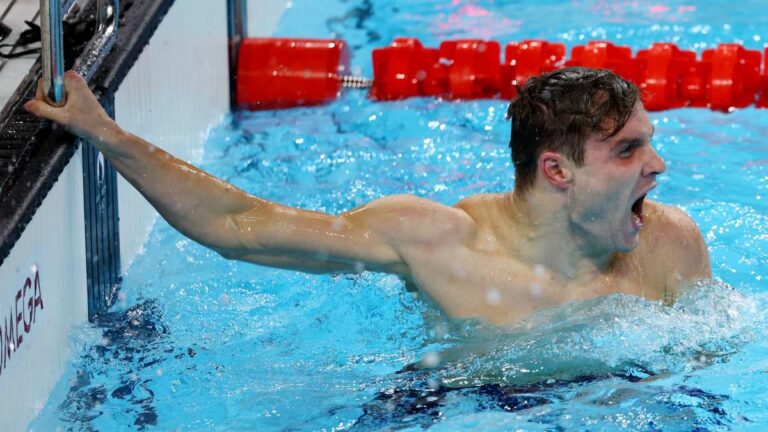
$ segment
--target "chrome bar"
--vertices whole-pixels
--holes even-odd
[[[64,71],[62,39],[62,23],[61,4],[60,0],[40,0],[40,13],[42,52],[42,68],[43,88],[45,96],[55,105],[62,105],[64,101],[63,75]]]
[[[118,24],[119,12],[119,0],[97,0],[97,28],[94,37],[90,40],[80,56],[75,63],[73,69],[81,75],[88,81],[92,77],[96,70],[111,49],[116,37]]]
[[[238,55],[242,40],[247,37],[247,21],[248,17],[246,0],[227,0],[228,24],[229,56],[230,88],[230,105],[233,110],[236,108],[237,73]]]

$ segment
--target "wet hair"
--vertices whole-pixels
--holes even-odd
[[[592,134],[600,133],[604,139],[613,136],[621,130],[631,116],[636,103],[640,99],[639,90],[635,85],[608,70],[571,67],[550,72],[531,78],[517,89],[518,96],[509,105],[507,117],[512,122],[510,146],[515,173],[515,192],[524,193],[532,187],[535,181],[538,159],[542,152],[547,150],[559,152],[581,166],[584,160],[584,143]]]

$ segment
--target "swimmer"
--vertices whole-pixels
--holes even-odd
[[[339,215],[290,208],[252,195],[210,175],[120,128],[105,112],[82,77],[71,71],[65,74],[66,104],[59,108],[46,103],[42,91],[24,106],[31,113],[58,123],[94,144],[123,176],[181,233],[230,259],[312,273],[358,273],[365,270],[395,274],[427,296],[450,317],[477,318],[499,325],[514,323],[542,308],[619,292],[655,300],[673,301],[690,281],[712,277],[707,248],[697,226],[683,210],[646,199],[666,165],[651,144],[654,129],[641,102],[637,87],[609,71],[568,67],[529,79],[507,111],[512,123],[511,147],[516,183],[512,192],[474,195],[451,206],[410,195],[389,195]]]

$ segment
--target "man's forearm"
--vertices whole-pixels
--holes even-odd
[[[101,151],[123,177],[134,186],[169,223],[184,234],[199,242],[218,250],[237,247],[237,240],[228,219],[234,215],[267,205],[267,202],[252,196],[171,155],[163,150],[132,134],[123,131],[114,123],[102,129],[103,135],[89,137],[91,142]]]

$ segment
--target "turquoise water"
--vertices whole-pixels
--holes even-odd
[[[768,110],[743,109],[727,115],[696,108],[651,114],[656,130],[654,144],[669,166],[651,198],[685,208],[698,223],[710,248],[715,280],[703,284],[672,307],[629,296],[616,295],[544,311],[517,326],[498,330],[475,322],[449,322],[393,277],[379,274],[313,276],[228,261],[182,237],[163,221],[158,221],[144,250],[126,273],[120,298],[111,314],[73,331],[73,346],[82,347],[31,429],[36,430],[424,430],[765,430],[768,426],[768,356],[765,281],[768,271],[768,144]],[[289,205],[338,213],[389,193],[411,193],[449,204],[474,193],[506,191],[513,186],[504,101],[449,102],[427,99],[372,104],[361,93],[346,93],[332,105],[275,112],[240,113],[210,131],[203,168],[257,195]],[[353,46],[353,62],[363,73],[370,72],[370,50],[403,35],[416,36],[431,47],[446,38],[483,37],[505,42],[535,37],[564,42],[569,47],[591,39],[609,39],[640,49],[656,41],[676,41],[681,47],[699,50],[724,42],[740,42],[752,48],[762,48],[767,21],[760,2],[743,2],[736,11],[727,2],[632,2],[619,7],[610,2],[421,1],[417,2],[296,0],[280,22],[280,36],[342,37]]]

